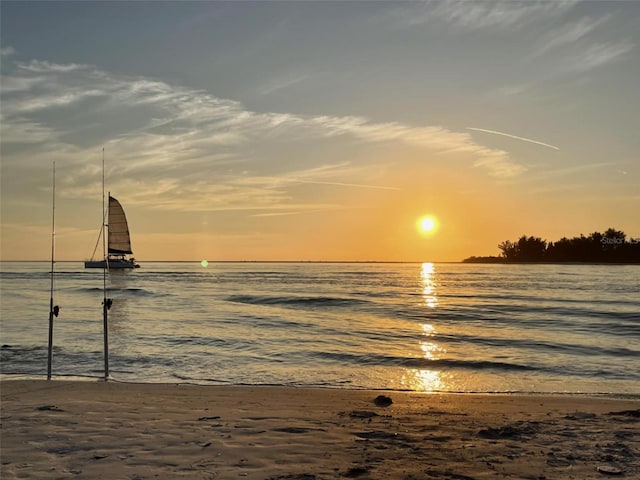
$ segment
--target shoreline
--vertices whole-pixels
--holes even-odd
[[[90,383],[104,383],[128,385],[151,385],[184,386],[223,388],[243,387],[264,388],[277,388],[340,391],[344,390],[357,392],[362,391],[377,392],[381,394],[406,393],[420,395],[457,395],[480,396],[548,397],[571,398],[569,397],[585,398],[640,401],[640,392],[584,391],[470,391],[423,390],[364,387],[320,385],[288,384],[264,383],[260,384],[246,383],[203,383],[184,381],[161,381],[121,380],[110,377],[106,383],[102,376],[66,374],[53,374],[51,382]],[[5,382],[31,382],[46,381],[46,375],[30,375],[11,372],[7,373],[0,373],[0,385]]]
[[[1,478],[208,478],[287,479],[310,480],[356,478],[443,479],[526,478],[537,479],[602,478],[604,473],[618,472],[629,478],[640,474],[640,400],[594,395],[428,393],[384,390],[358,390],[272,386],[229,386],[54,380],[1,380]],[[377,396],[391,397],[393,403],[385,407],[375,403]]]

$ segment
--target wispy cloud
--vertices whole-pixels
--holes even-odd
[[[4,115],[0,115],[0,122],[3,141],[9,141],[15,144],[38,144],[47,141],[53,141],[57,139],[58,135],[53,129],[33,121],[17,118],[7,122]]]
[[[540,182],[548,183],[552,179],[570,176],[574,178],[579,174],[596,170],[605,169],[610,170],[617,164],[614,162],[597,162],[588,164],[578,165],[560,168],[554,167],[540,167],[541,170],[529,172],[531,173],[525,178],[506,180],[506,182],[511,183],[525,184],[527,183],[534,184]]]
[[[305,214],[306,214],[310,213],[307,211],[290,211],[286,212],[278,212],[258,213],[249,215],[249,216],[254,217],[270,217],[289,216]]]
[[[409,27],[445,22],[456,27],[467,30],[475,30],[501,28],[510,30],[526,24],[559,16],[572,9],[578,2],[577,0],[559,1],[476,1],[456,0],[452,1],[436,1],[411,3],[393,10],[391,14],[398,26]]]
[[[508,133],[485,129],[472,127],[467,127],[468,130],[470,130],[488,133],[503,136],[510,138],[519,140],[543,146],[556,150],[560,150],[560,148],[556,146],[550,144],[535,140],[524,137],[514,135]]]
[[[584,17],[577,21],[563,24],[558,28],[547,33],[542,39],[542,44],[536,52],[534,56],[539,56],[551,50],[573,44],[586,36],[596,30],[596,28],[610,20],[612,15],[607,14],[597,18]]]
[[[7,56],[14,55],[16,52],[14,48],[10,46],[6,46],[8,47],[4,47],[0,48],[0,56],[5,57],[3,56]]]
[[[80,70],[90,70],[93,68],[89,65],[70,63],[72,64],[60,64],[46,61],[34,60],[27,63],[20,63],[19,68],[26,71],[48,73],[56,72],[65,73]]]
[[[496,88],[490,92],[501,96],[506,96],[508,97],[521,95],[529,90],[533,87],[533,83],[523,83],[516,85],[509,85]]]
[[[359,184],[339,182],[317,181],[304,180],[293,178],[289,181],[293,182],[309,184],[324,185],[346,187],[350,187],[370,189],[393,190],[401,190],[401,188],[397,187],[363,184]]]
[[[185,210],[257,209],[297,211],[303,204],[289,192],[294,184],[312,184],[347,188],[393,190],[399,187],[382,184],[375,168],[363,161],[349,165],[349,158],[329,159],[320,154],[323,145],[350,144],[375,152],[380,145],[423,150],[434,163],[454,156],[497,177],[506,178],[520,174],[525,170],[504,151],[483,146],[465,132],[455,132],[439,126],[412,126],[397,122],[375,122],[363,117],[317,116],[251,111],[238,102],[216,97],[205,91],[186,88],[147,78],[119,76],[84,65],[64,65],[41,61],[18,64],[3,80],[2,101],[3,166],[32,169],[57,159],[61,169],[66,168],[64,195],[86,198],[95,195],[98,178],[94,167],[87,163],[105,146],[109,160],[107,174],[112,182],[132,192],[128,202]],[[328,204],[303,205],[307,208],[336,208]]]
[[[608,64],[623,57],[636,46],[630,41],[624,41],[622,42],[609,42],[592,44],[583,51],[577,54],[569,61],[565,64],[565,69],[571,71],[585,71]]]

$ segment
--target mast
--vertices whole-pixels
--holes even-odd
[[[103,326],[104,348],[104,380],[108,381],[109,374],[108,343],[108,311],[111,307],[112,303],[111,299],[107,298],[106,294],[107,286],[107,273],[109,266],[106,241],[106,232],[105,230],[108,226],[108,212],[105,213],[105,199],[104,188],[105,184],[104,151],[104,146],[102,152],[102,205],[103,211],[102,234],[103,256]]]
[[[47,380],[51,380],[52,370],[53,335],[53,316],[57,317],[59,312],[59,306],[54,306],[54,301],[53,297],[54,293],[54,276],[55,254],[55,160],[53,163],[53,177],[52,200],[52,227],[51,250],[50,295],[49,327],[48,344]]]

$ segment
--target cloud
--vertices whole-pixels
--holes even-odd
[[[276,212],[262,213],[252,214],[248,216],[255,217],[267,217],[288,216],[306,214],[310,212],[300,211],[292,211],[290,212]]]
[[[596,29],[596,28],[611,19],[611,15],[607,14],[595,19],[586,17],[574,22],[562,24],[559,28],[550,32],[543,37],[543,44],[537,51],[534,56],[539,56],[551,50],[573,44],[579,40],[585,37]]]
[[[6,47],[2,47],[0,50],[0,56],[2,56],[2,57],[14,55],[16,52],[14,48],[10,46]]]
[[[576,21],[564,23],[559,27],[542,36],[541,45],[533,54],[532,58],[547,54],[554,51],[561,50],[564,58],[563,65],[558,71],[563,72],[582,72],[606,65],[622,57],[634,48],[635,44],[631,40],[603,41],[592,38],[599,27],[611,20],[613,14],[605,14],[596,18],[584,17]]]
[[[553,167],[540,171],[532,171],[526,178],[512,179],[507,181],[518,184],[544,182],[548,184],[549,180],[556,179],[563,177],[570,177],[574,180],[581,173],[602,169],[610,170],[617,164],[614,162],[599,162],[587,164],[565,167],[561,168]]]
[[[4,121],[4,115],[0,115],[0,121],[3,140],[10,139],[11,143],[24,144],[36,144],[48,141],[55,140],[57,136],[54,130],[47,127],[36,122],[22,119],[15,119],[10,122]]]
[[[491,92],[500,96],[507,96],[507,97],[520,95],[526,92],[532,88],[533,84],[531,83],[524,83],[516,85],[509,85],[496,88]]]
[[[181,210],[264,209],[296,211],[303,208],[336,208],[330,204],[305,204],[290,194],[291,186],[302,183],[349,188],[392,190],[399,187],[381,183],[380,170],[363,160],[354,164],[348,156],[329,159],[322,153],[326,147],[336,148],[340,145],[357,145],[363,159],[367,151],[374,157],[381,147],[421,150],[433,163],[455,157],[496,177],[513,177],[526,169],[512,160],[505,151],[488,148],[476,142],[468,133],[455,132],[439,126],[412,126],[397,122],[375,122],[365,117],[313,115],[250,111],[237,101],[215,97],[208,92],[169,84],[155,79],[115,75],[84,65],[34,61],[18,64],[12,73],[3,77],[2,100],[3,165],[7,168],[36,169],[57,159],[59,170],[65,170],[63,196],[91,199],[99,182],[100,151],[104,146],[107,156],[107,175],[111,185],[130,192],[128,202]]]
[[[566,64],[565,69],[571,71],[585,71],[608,64],[622,57],[633,49],[635,45],[627,40],[623,42],[609,42],[592,44],[587,49],[573,57],[573,59]]]
[[[22,77],[17,77],[3,76],[1,89],[3,93],[16,92],[26,92],[32,90],[36,85],[41,84],[47,80],[41,77],[32,77],[28,78]]]
[[[511,30],[526,24],[557,17],[572,9],[578,2],[577,0],[561,1],[529,1],[525,2],[515,1],[477,1],[455,0],[453,1],[434,1],[412,4],[407,7],[395,9],[390,13],[396,25],[404,28],[444,22],[464,30],[478,30],[499,28]]]
[[[46,61],[32,60],[31,62],[25,63],[19,63],[18,67],[23,70],[39,73],[49,73],[56,72],[65,73],[80,70],[89,70],[93,68],[89,65],[70,63],[72,64],[59,64]]]
[[[361,184],[348,183],[340,182],[318,181],[304,180],[293,178],[289,180],[292,182],[321,185],[337,186],[346,187],[364,188],[369,189],[394,190],[402,190],[398,187],[375,185]]]

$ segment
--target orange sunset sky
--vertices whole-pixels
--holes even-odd
[[[526,234],[553,240],[614,227],[640,238],[640,142],[638,134],[640,59],[640,3],[619,1],[513,2],[1,2],[1,260],[47,259],[50,254],[53,161],[56,165],[56,259],[81,260],[91,257],[101,222],[101,166],[104,147],[107,189],[124,205],[130,225],[134,255],[139,261],[188,260],[459,261],[471,255],[497,255],[497,243]],[[429,232],[419,227],[425,215],[435,220]]]

